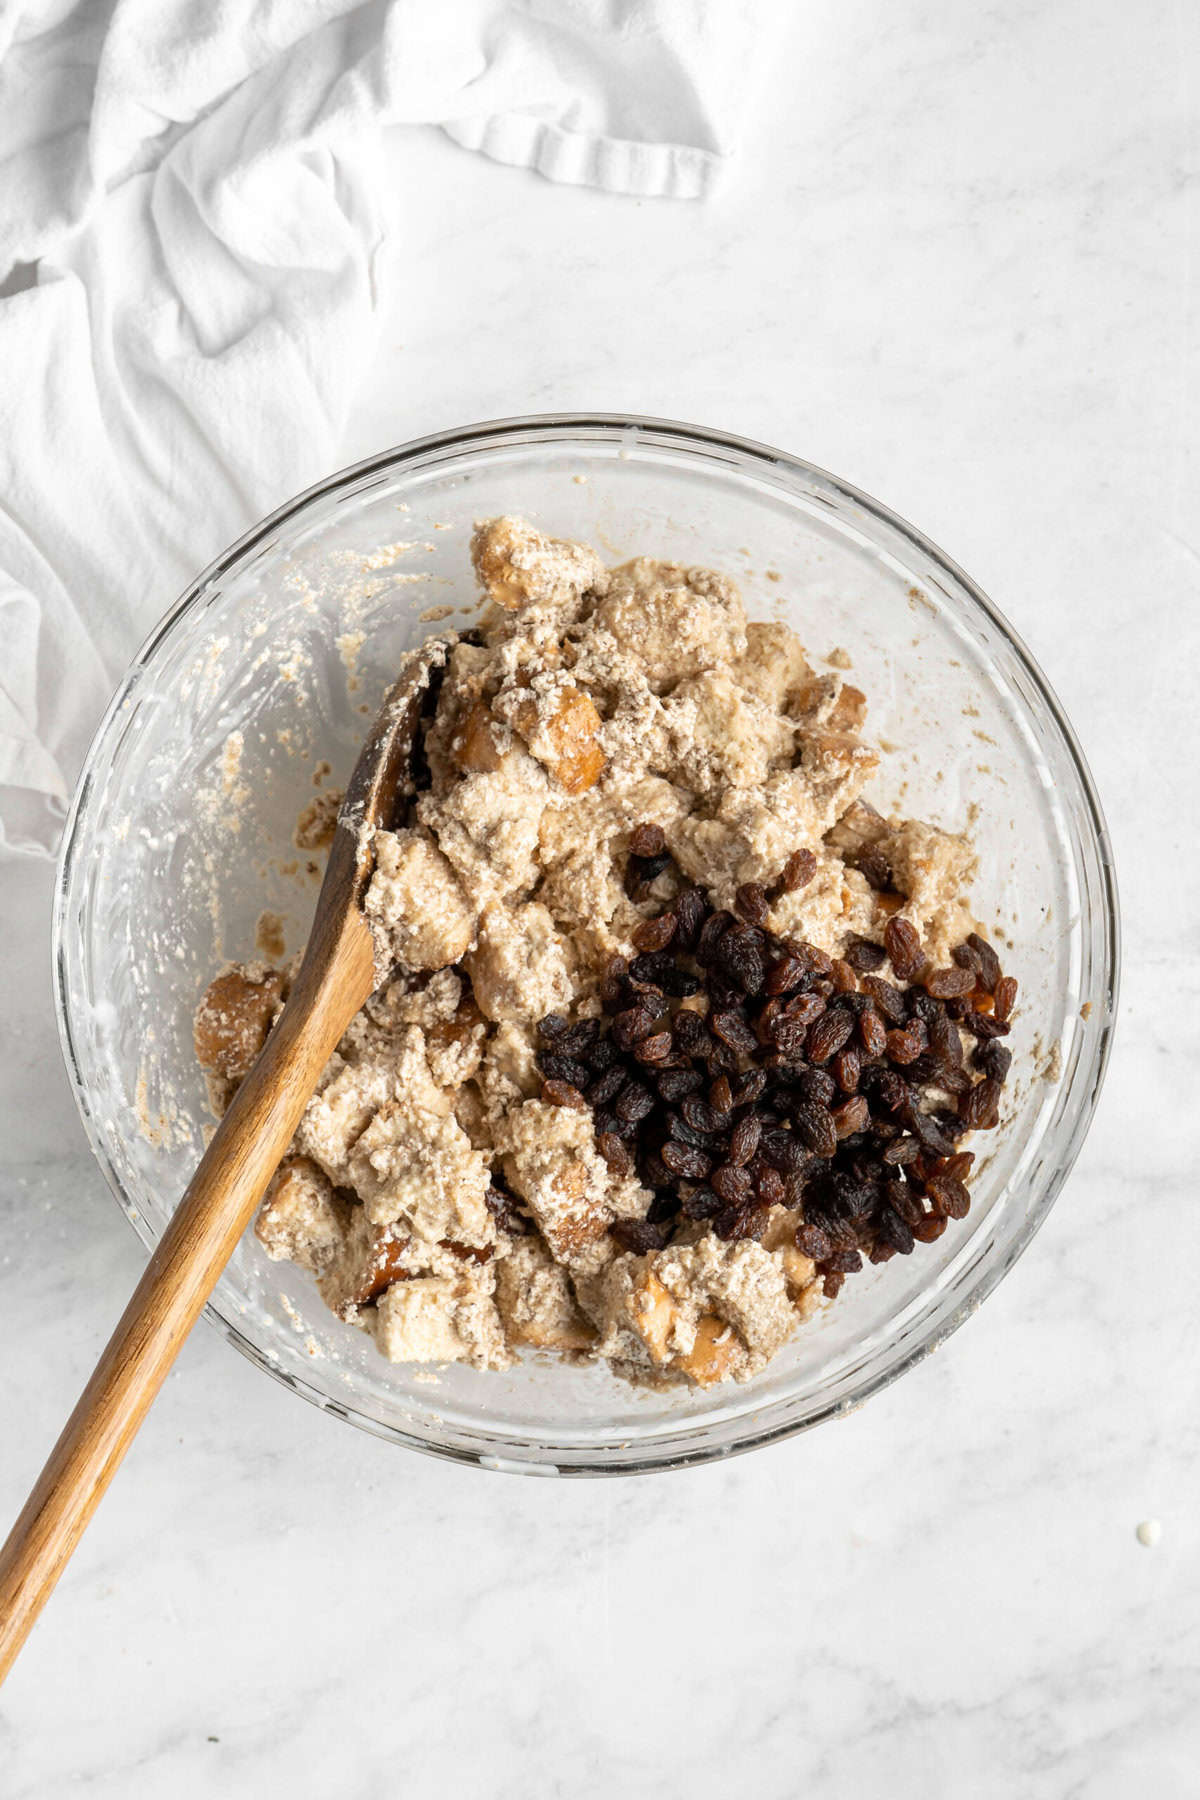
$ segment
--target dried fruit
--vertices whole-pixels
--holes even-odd
[[[1013,976],[1004,976],[997,982],[994,992],[994,1004],[993,1019],[1004,1023],[1010,1020],[1018,994],[1018,982]]]
[[[559,1082],[583,1090],[589,1085],[591,1073],[586,1064],[570,1056],[551,1051],[542,1051],[537,1054],[536,1060],[539,1071],[546,1080]]]
[[[845,960],[852,970],[860,974],[875,972],[882,967],[887,958],[887,954],[884,948],[871,940],[861,937],[852,937],[845,953]]]
[[[611,1133],[599,1133],[596,1139],[597,1149],[614,1175],[619,1178],[632,1174],[634,1166],[633,1159],[627,1147],[621,1138]]]
[[[678,923],[676,916],[669,911],[640,923],[632,933],[632,942],[637,951],[650,953],[661,951],[670,943],[676,932]]]
[[[589,1101],[578,1087],[561,1080],[550,1079],[543,1083],[541,1098],[549,1104],[556,1106],[569,1106],[586,1110],[589,1108]]]
[[[966,1217],[970,1206],[970,1196],[967,1188],[963,1182],[948,1175],[937,1175],[930,1178],[925,1185],[926,1194],[937,1210],[948,1218],[957,1220]]]
[[[998,955],[990,943],[977,933],[972,932],[965,941],[976,957],[980,984],[990,993],[994,993],[1002,972]]]
[[[704,1182],[712,1169],[712,1158],[699,1149],[677,1142],[672,1139],[663,1144],[659,1154],[664,1165],[671,1174],[691,1181]]]
[[[803,1102],[793,1112],[794,1127],[807,1147],[819,1156],[830,1157],[834,1155],[838,1141],[836,1127],[830,1112],[820,1105]]]
[[[761,1122],[755,1115],[750,1114],[741,1119],[731,1135],[729,1147],[729,1162],[736,1167],[741,1167],[750,1163],[757,1153],[762,1132]]]
[[[975,978],[972,972],[958,967],[948,967],[932,970],[925,976],[924,986],[928,994],[939,999],[947,999],[970,993],[975,985]]]
[[[761,1237],[774,1207],[803,1211],[795,1251],[813,1262],[830,1293],[868,1257],[875,1265],[935,1239],[968,1209],[972,1155],[955,1147],[964,1132],[994,1126],[1011,1055],[996,1039],[1007,1035],[1017,985],[992,967],[986,940],[955,947],[949,966],[931,970],[912,922],[890,912],[883,947],[865,938],[851,940],[844,960],[768,930],[769,890],[747,882],[736,893],[737,915],[712,908],[701,890],[687,885],[673,904],[635,927],[633,963],[611,958],[600,986],[606,1020],[547,1017],[538,1027],[546,1098],[593,1106],[598,1150],[617,1177],[635,1172],[654,1195],[644,1221],[616,1221],[611,1232],[626,1249],[662,1248],[683,1220],[704,1222],[725,1242]],[[639,827],[630,844],[641,888],[671,862],[657,828]],[[791,878],[810,878],[817,862],[810,851],[791,859]],[[708,1010],[672,1004],[703,991]],[[968,1067],[960,1031],[963,1025],[976,1041]],[[890,956],[895,983],[876,973]]]
[[[884,1019],[892,1025],[902,1024],[907,1016],[907,1005],[903,993],[885,980],[876,976],[865,976],[861,983],[862,991],[870,997]]]
[[[898,914],[888,920],[885,930],[885,946],[895,974],[901,981],[911,981],[917,979],[923,969],[925,961],[919,935],[912,923]]]
[[[677,941],[683,949],[692,949],[695,944],[707,913],[707,904],[700,890],[693,886],[684,889],[676,900],[674,910],[677,922]]]
[[[769,902],[766,891],[760,883],[752,882],[738,887],[735,896],[735,908],[741,918],[752,926],[761,927],[766,924],[769,912]]]
[[[631,1080],[617,1097],[614,1109],[618,1118],[632,1124],[636,1124],[649,1115],[655,1108],[655,1097],[645,1085],[635,1080]]]
[[[652,822],[644,822],[637,825],[631,833],[629,841],[629,854],[642,858],[656,857],[664,852],[666,845],[665,836],[660,826]]]
[[[994,1129],[999,1120],[999,1106],[1002,1090],[1000,1081],[988,1075],[961,1096],[958,1105],[958,1117],[968,1129]]]
[[[644,1254],[663,1249],[670,1240],[672,1233],[670,1222],[652,1223],[645,1221],[621,1219],[613,1222],[609,1228],[610,1234],[623,1249],[634,1254]]]
[[[806,1056],[811,1063],[822,1064],[847,1044],[855,1029],[855,1019],[851,1013],[840,1008],[836,1010],[830,1010],[812,1024],[808,1032],[806,1042]]]
[[[782,894],[796,891],[808,884],[816,873],[817,859],[814,853],[805,847],[793,853],[787,860],[779,874],[775,886],[778,893]]]

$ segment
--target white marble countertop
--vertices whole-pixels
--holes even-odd
[[[875,493],[922,527],[980,580],[1038,655],[1077,726],[1113,826],[1125,909],[1126,974],[1116,1054],[1099,1117],[1069,1185],[1028,1255],[966,1330],[854,1418],[751,1457],[679,1476],[558,1484],[484,1476],[397,1451],[298,1403],[203,1328],[194,1337],[0,1700],[0,1791],[10,1800],[343,1794],[864,1796],[1183,1800],[1200,1785],[1200,1378],[1195,1345],[1200,1232],[1187,1115],[1197,1064],[1196,737],[1186,672],[1200,663],[1200,519],[1197,512],[1196,21],[1170,2],[953,7],[903,0],[899,6],[813,4],[791,69],[780,69],[739,172],[710,207],[639,203],[548,186],[415,132],[393,140],[400,302],[345,445],[345,461],[426,430],[531,409],[625,408],[719,425],[793,449]],[[48,873],[9,865],[4,872],[4,1056],[0,1160],[0,1515],[12,1517],[143,1263],[89,1156],[59,1061],[48,982]]]

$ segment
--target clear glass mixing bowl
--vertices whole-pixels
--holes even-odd
[[[1029,1243],[1068,1174],[1091,1120],[1107,1061],[1118,983],[1118,913],[1111,852],[1098,801],[1071,727],[1028,651],[972,581],[918,532],[855,489],[791,456],[708,430],[638,418],[547,416],[489,424],[427,438],[362,463],[298,497],[248,534],[198,578],[153,632],[124,678],[92,745],[67,828],[56,905],[55,967],[61,1035],[84,1124],[113,1191],[147,1248],[156,1242],[203,1148],[209,1117],[190,1042],[193,1004],[218,963],[252,949],[261,913],[278,914],[289,950],[302,945],[317,889],[316,869],[291,841],[295,818],[321,780],[342,778],[402,650],[473,603],[466,547],[474,520],[506,512],[524,513],[550,532],[590,540],[614,563],[636,553],[716,566],[739,577],[751,616],[786,618],[815,656],[844,645],[870,702],[870,731],[890,749],[873,799],[959,829],[973,806],[981,864],[974,906],[1002,939],[1022,992],[1007,1120],[979,1170],[971,1216],[935,1243],[862,1276],[753,1383],[704,1393],[638,1393],[603,1370],[529,1361],[506,1375],[388,1366],[362,1335],[329,1315],[303,1271],[267,1260],[249,1233],[217,1288],[208,1315],[236,1346],[298,1395],[390,1441],[486,1467],[545,1474],[619,1473],[685,1465],[767,1444],[855,1407],[943,1341],[979,1305]]]

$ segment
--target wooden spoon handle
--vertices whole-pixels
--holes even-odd
[[[361,921],[337,943],[320,981],[305,982],[305,971],[256,1064],[239,1088],[0,1555],[0,1682],[4,1679],[239,1240],[288,1145],[327,1058],[373,985],[369,939]]]

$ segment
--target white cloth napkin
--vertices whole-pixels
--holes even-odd
[[[710,0],[173,0],[0,0],[0,853],[53,854],[71,785],[106,699],[134,647],[188,579],[242,529],[332,468],[346,412],[371,361],[380,295],[380,132],[391,124],[438,124],[461,145],[556,179],[645,196],[703,197],[729,150],[753,80],[784,8]]]

